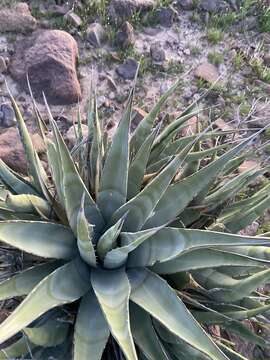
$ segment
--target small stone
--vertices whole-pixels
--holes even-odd
[[[134,131],[135,129],[139,124],[148,114],[147,112],[142,109],[138,107],[135,107],[133,110],[132,116],[131,127],[131,131]]]
[[[150,47],[150,53],[151,57],[154,62],[161,63],[165,61],[166,59],[166,54],[163,48],[162,47],[161,43],[157,41],[157,42],[152,43]]]
[[[108,97],[109,97],[110,100],[114,100],[116,96],[116,95],[113,91],[111,92],[110,92]]]
[[[11,105],[9,104],[2,104],[0,108],[1,111],[3,115],[1,122],[0,121],[1,126],[6,127],[10,127],[16,124],[15,114],[13,109]]]
[[[121,48],[126,48],[133,45],[135,41],[134,29],[132,25],[127,21],[122,25],[121,30],[118,31],[116,35],[116,45]]]
[[[268,53],[264,55],[264,61],[265,65],[270,67],[270,53]]]
[[[263,128],[268,125],[269,125],[270,109],[270,104],[267,102],[263,102],[263,101],[257,103],[255,111],[252,115],[252,117],[248,123],[248,126],[252,128],[255,127]]]
[[[0,84],[3,84],[5,81],[5,76],[2,74],[0,74]]]
[[[100,96],[98,96],[97,99],[97,107],[100,108],[104,105],[106,101],[106,97],[102,95]]]
[[[81,26],[82,24],[82,20],[79,15],[78,15],[72,11],[69,11],[64,17],[71,25],[76,27],[77,28]]]
[[[119,65],[116,69],[117,74],[123,78],[126,79],[134,79],[138,67],[138,63],[135,59],[131,58],[129,58],[125,60],[123,64]]]
[[[191,53],[190,49],[186,48],[188,49],[184,49],[183,52],[185,55],[189,56]]]
[[[98,23],[93,23],[89,25],[86,31],[86,36],[88,41],[92,46],[96,47],[100,47],[103,42],[104,42],[105,38],[105,31],[102,25]]]
[[[207,62],[201,64],[196,68],[195,72],[195,76],[198,78],[200,78],[210,83],[214,83],[218,80],[219,76],[219,74],[217,68],[213,65]]]
[[[155,19],[158,24],[165,27],[171,27],[173,23],[175,13],[174,12],[171,8],[167,8],[164,7],[157,9],[155,13]]]
[[[195,1],[193,0],[178,0],[176,3],[176,5],[184,10],[194,10],[195,8]]]
[[[7,67],[6,62],[4,58],[5,57],[0,56],[0,74],[5,73],[7,71]]]

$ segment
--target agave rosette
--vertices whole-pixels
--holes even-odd
[[[123,354],[127,360],[144,359],[206,359],[219,360],[244,358],[228,346],[227,342],[207,334],[207,326],[214,324],[260,346],[268,346],[267,342],[244,326],[240,321],[250,317],[266,322],[270,306],[255,291],[270,278],[268,238],[233,235],[258,217],[270,204],[268,184],[250,197],[227,206],[228,201],[258,176],[264,173],[266,169],[250,169],[236,176],[235,170],[247,155],[247,147],[253,136],[225,150],[224,144],[207,149],[200,146],[205,139],[217,139],[225,133],[209,129],[198,135],[179,137],[179,131],[197,111],[194,103],[172,123],[161,130],[151,130],[161,107],[178,86],[179,81],[167,91],[130,136],[133,89],[129,98],[126,110],[110,143],[107,138],[92,97],[88,117],[89,134],[86,142],[82,137],[80,117],[78,121],[78,139],[74,151],[69,151],[52,116],[49,117],[54,139],[45,137],[41,120],[37,110],[37,119],[47,150],[47,156],[51,177],[47,175],[33,147],[24,121],[16,104],[12,99],[25,152],[29,165],[29,177],[25,178],[15,173],[0,160],[0,179],[5,188],[0,189],[0,238],[3,244],[31,254],[34,266],[20,272],[0,283],[0,300],[23,297],[22,301],[0,325],[0,344],[14,337],[13,343],[1,348],[1,358],[30,358],[47,359],[51,356],[58,359],[72,357],[77,360],[90,359],[121,359]]]

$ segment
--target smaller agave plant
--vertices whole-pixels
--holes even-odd
[[[18,298],[20,303],[0,325],[1,360],[14,358],[96,360],[102,359],[197,360],[245,359],[242,355],[235,352],[226,339],[226,333],[231,333],[262,347],[268,346],[268,342],[244,326],[241,320],[253,318],[259,328],[270,321],[270,308],[265,297],[255,290],[270,279],[269,260],[269,238],[233,235],[258,217],[270,205],[269,184],[245,199],[232,202],[238,193],[269,168],[249,169],[240,175],[235,171],[250,153],[248,146],[256,134],[234,145],[225,143],[205,149],[205,142],[213,139],[215,143],[227,133],[208,129],[195,135],[180,137],[180,132],[191,117],[199,113],[194,102],[173,122],[162,128],[151,130],[162,106],[179,85],[180,79],[162,97],[131,135],[129,131],[132,111],[133,87],[126,109],[112,140],[108,142],[103,123],[99,118],[94,97],[90,99],[88,118],[89,133],[87,139],[82,139],[81,118],[78,119],[78,141],[73,150],[69,151],[53,117],[49,114],[53,137],[47,137],[43,122],[36,107],[37,122],[46,147],[50,173],[46,173],[34,149],[24,121],[14,100],[11,96],[17,117],[18,127],[29,165],[29,177],[23,177],[13,171],[0,160],[0,177],[2,185],[0,195],[0,237],[3,249],[17,247],[31,266],[0,283],[0,301]],[[221,336],[216,336],[207,330],[214,324],[219,326]]]

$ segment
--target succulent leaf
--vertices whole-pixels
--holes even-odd
[[[89,354],[91,354],[91,358],[96,360],[100,360],[110,334],[109,328],[96,297],[96,296],[91,288],[88,293],[84,295],[80,303],[78,314],[76,319],[74,339],[74,360],[84,360],[89,359]]]
[[[107,271],[105,270],[93,270],[91,276],[91,282],[95,293],[113,335],[123,351],[128,360],[137,360],[137,356],[130,328],[129,311],[129,298],[131,289],[128,278],[123,268],[120,269]]]
[[[85,294],[88,290],[90,286],[90,270],[80,261],[73,261],[57,269],[41,281],[28,295],[6,320],[0,324],[0,343],[4,342],[11,337],[26,327],[39,317],[50,309],[60,305],[73,302]]]

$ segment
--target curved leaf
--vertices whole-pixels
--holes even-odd
[[[66,323],[55,320],[48,320],[44,325],[36,327],[27,327],[22,330],[27,336],[31,343],[37,346],[48,347],[56,346],[62,344],[68,336],[70,324],[66,322]]]
[[[117,240],[122,228],[126,215],[124,215],[121,219],[117,221],[115,225],[112,226],[102,235],[98,241],[97,248],[97,252],[100,258],[103,260],[106,254],[111,250],[117,245]]]
[[[151,150],[152,145],[156,135],[156,131],[153,131],[146,139],[140,148],[131,164],[129,168],[128,175],[128,191],[127,198],[130,199],[137,195],[141,188],[147,164]]]
[[[129,313],[129,307],[130,285],[124,269],[112,270],[108,271],[99,269],[100,270],[93,270],[91,274],[91,280],[93,288],[105,317],[111,330],[111,333],[119,344],[125,355],[128,360],[137,360],[136,352],[130,328]]]
[[[151,266],[158,262],[162,262],[171,260],[177,257],[187,251],[199,248],[217,247],[226,250],[226,247],[234,245],[239,245],[244,248],[244,245],[257,245],[259,249],[261,245],[266,245],[270,246],[270,241],[265,237],[261,243],[260,238],[229,234],[204,230],[186,229],[182,229],[166,227],[166,228],[160,230],[141,245],[130,255],[129,262],[129,266],[135,267],[136,266]]]
[[[209,296],[210,296],[219,301],[226,302],[234,302],[244,298],[261,286],[268,282],[270,278],[270,269],[267,269],[241,280],[235,280],[231,285],[227,285],[226,288],[212,289],[209,292]]]
[[[198,249],[185,253],[174,259],[166,262],[160,263],[156,263],[151,269],[151,270],[160,274],[171,274],[183,271],[197,270],[200,269],[214,268],[224,266],[228,266],[230,267],[235,266],[258,267],[263,267],[267,264],[259,259],[255,259],[244,256],[239,255],[229,252],[211,249]]]
[[[130,253],[146,240],[154,234],[158,232],[161,228],[151,229],[135,233],[121,233],[121,241],[128,242],[128,244],[124,246],[118,247],[108,252],[105,257],[104,262],[104,266],[107,268],[116,268],[124,265],[128,257],[129,253]]]
[[[179,79],[165,92],[154,106],[150,112],[140,123],[134,132],[131,138],[130,143],[131,154],[136,154],[139,149],[142,145],[145,140],[149,135],[153,126],[153,124],[156,118],[159,113],[162,106],[175,91],[182,81],[182,79]]]
[[[35,221],[15,221],[10,221],[0,222],[0,240],[5,243],[27,252],[41,257],[61,259],[70,259],[76,256],[77,253],[76,240],[70,229],[60,224]]]
[[[35,187],[42,195],[47,182],[47,176],[45,171],[34,147],[32,141],[25,123],[21,113],[12,95],[10,93],[10,98],[12,103],[13,109],[14,109],[18,125],[19,134],[23,145],[25,154],[28,162],[29,171],[31,176],[33,177]]]
[[[0,283],[0,300],[8,299],[13,297],[27,295],[43,278],[47,276],[58,267],[62,264],[60,263],[62,262],[57,261],[51,262],[39,265],[23,271],[21,273],[17,274],[10,278]]]
[[[109,337],[110,333],[109,328],[93,290],[91,290],[86,294],[85,294],[81,301],[79,308],[75,326],[74,341],[74,360],[88,360],[91,353],[91,359],[96,360],[100,360]]]
[[[112,214],[126,202],[129,160],[129,129],[131,117],[133,94],[132,92],[124,115],[118,126],[116,133],[113,138],[111,146],[107,155],[101,176],[101,181],[99,194],[97,200],[98,205],[106,221],[110,220]]]
[[[242,142],[208,165],[204,167],[194,174],[184,179],[169,186],[168,188],[164,193],[161,199],[155,209],[153,217],[148,220],[144,227],[147,228],[152,228],[156,226],[159,226],[175,219],[185,208],[204,188],[208,186],[228,162],[248,145],[255,136],[253,135]]]
[[[30,194],[37,195],[37,191],[32,187],[32,185],[25,180],[16,175],[0,158],[0,178],[1,180],[10,191],[15,194]]]
[[[10,345],[5,348],[0,350],[0,359],[5,359],[9,360],[17,358],[20,358],[26,355],[36,347],[35,345],[30,343],[27,339],[27,338],[23,336],[22,338],[21,338],[11,345]]]
[[[141,308],[134,303],[130,302],[131,331],[136,343],[141,350],[145,355],[147,359],[152,360],[156,359],[163,360],[167,360],[169,359],[163,347],[161,342],[160,342],[153,326],[152,320],[150,315]]]
[[[53,216],[53,210],[49,203],[45,200],[35,195],[30,194],[26,194],[16,195],[8,194],[6,198],[6,203],[8,207],[17,213],[33,213],[31,212],[37,213],[43,217],[47,219]]]
[[[84,209],[84,204],[85,196],[83,196],[80,210],[78,214],[77,225],[77,238],[78,248],[81,256],[84,261],[91,266],[96,267],[96,257],[94,247],[92,241],[92,233],[93,225],[89,224],[85,216]]]
[[[77,260],[69,263],[59,268],[41,281],[12,313],[9,317],[0,324],[0,343],[4,342],[33,322],[36,319],[49,310],[57,306],[73,302],[85,294],[88,290],[90,286],[90,269],[83,263]]]
[[[159,201],[162,197],[169,185],[172,180],[176,174],[180,166],[184,160],[186,155],[189,152],[190,148],[186,148],[172,160],[140,193],[125,204],[117,211],[113,214],[112,221],[114,222],[118,220],[122,215],[128,211],[127,217],[123,228],[125,231],[134,232],[140,230],[147,220],[152,214],[154,209]]]
[[[85,214],[87,219],[92,223],[96,224],[96,231],[99,232],[104,225],[104,222],[101,214],[96,204],[89,193],[79,174],[75,164],[68,149],[56,124],[50,113],[49,112],[54,135],[57,145],[58,152],[61,159],[62,168],[63,184],[62,184],[65,203],[65,207],[70,226],[76,235],[77,229],[77,218],[80,210],[83,194],[85,194]]]
[[[214,360],[229,360],[212,341],[196,321],[172,288],[169,287],[166,282],[156,275],[147,270],[140,270],[134,269],[127,272],[131,283],[132,291],[130,296],[131,300],[140,306],[154,317],[179,338],[208,356]]]

